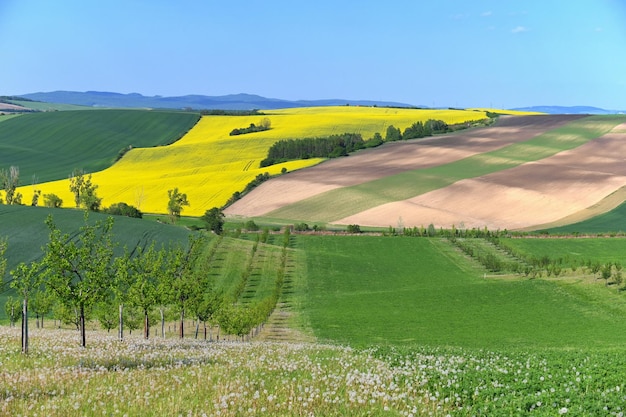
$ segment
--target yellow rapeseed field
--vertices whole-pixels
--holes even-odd
[[[259,162],[266,157],[268,148],[275,142],[281,139],[312,137],[350,132],[361,133],[364,139],[370,138],[376,131],[383,135],[390,124],[403,130],[414,122],[432,119],[441,119],[451,124],[486,118],[483,111],[398,109],[369,107],[342,106],[288,109],[267,111],[265,116],[203,116],[195,127],[176,143],[166,146],[131,150],[115,165],[101,172],[93,173],[93,182],[98,185],[97,193],[105,207],[118,202],[123,202],[136,206],[143,212],[164,214],[167,210],[167,191],[175,187],[187,194],[190,205],[183,210],[182,215],[199,216],[212,207],[221,206],[230,198],[235,191],[240,191],[259,174],[267,172],[272,175],[279,174],[283,167],[290,171],[314,165],[323,160],[317,159],[294,161],[259,169]],[[37,185],[43,194],[53,193],[62,198],[64,207],[73,207],[73,196],[70,192],[68,179]],[[271,130],[229,137],[229,132],[236,128],[244,128],[253,123],[257,124],[266,116],[271,120]],[[29,185],[18,190],[24,195],[23,202],[29,202],[33,192]]]

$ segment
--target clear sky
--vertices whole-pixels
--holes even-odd
[[[626,110],[626,1],[622,0],[362,0],[258,0],[169,0],[0,0],[0,96],[60,90],[85,91],[92,90],[170,96],[191,94],[218,95],[245,93],[292,100],[329,98],[383,100],[430,106],[483,106],[509,108],[535,105],[587,105]]]

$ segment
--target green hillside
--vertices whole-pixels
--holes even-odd
[[[614,209],[606,213],[599,215],[587,220],[563,226],[547,229],[547,232],[551,234],[586,233],[613,233],[626,232],[626,203],[623,203]]]
[[[92,111],[68,111],[25,114],[0,123],[0,168],[6,169],[10,166],[19,166],[21,184],[30,184],[34,175],[37,183],[66,178],[76,168],[81,168],[88,172],[95,172],[106,168],[113,164],[120,153],[130,147],[150,147],[168,144],[177,140],[199,120],[199,115],[190,113],[134,110],[96,110]]]
[[[42,256],[42,249],[48,241],[49,231],[44,222],[48,215],[52,215],[55,223],[63,233],[74,235],[84,223],[84,210],[54,209],[38,207],[0,205],[0,238],[8,239],[7,260],[7,270],[4,278],[6,282],[10,278],[9,271],[14,268],[21,262],[27,262],[38,259]],[[190,232],[184,228],[152,221],[115,216],[113,234],[120,251],[126,246],[130,250],[138,246],[147,246],[154,240],[157,245],[180,244],[186,245]],[[93,223],[107,215],[96,213],[89,213],[89,222]],[[6,293],[4,287],[0,292],[0,305],[4,305],[3,298]],[[0,309],[0,316],[4,317],[4,311]]]

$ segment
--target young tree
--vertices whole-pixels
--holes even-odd
[[[191,236],[189,245],[187,250],[179,246],[169,251],[169,258],[167,262],[167,273],[171,290],[170,294],[180,313],[180,317],[179,334],[180,338],[184,338],[184,326],[185,312],[191,304],[193,300],[197,299],[197,294],[199,287],[194,279],[193,266],[201,246],[201,241],[199,237]]]
[[[43,195],[44,199],[44,206],[46,207],[55,208],[59,208],[62,206],[63,200],[55,194],[45,194]]]
[[[0,238],[0,282],[2,282],[6,269],[7,261],[4,255],[8,246],[8,242],[6,238]]]
[[[7,300],[5,304],[5,311],[6,315],[9,319],[11,327],[14,327],[16,322],[20,317],[22,312],[21,305],[20,301],[10,296]]]
[[[22,349],[22,353],[27,354],[29,345],[28,334],[28,307],[29,297],[41,286],[41,265],[36,262],[31,262],[29,265],[22,262],[15,269],[10,272],[13,277],[11,285],[22,297],[22,330],[21,335]]]
[[[184,206],[190,206],[186,194],[179,191],[177,187],[168,191],[168,205],[167,207],[170,218],[173,224],[180,216]]]
[[[45,291],[37,291],[31,298],[29,305],[30,305],[30,309],[35,315],[37,328],[44,328],[44,317],[51,311],[53,304],[53,298],[51,294]]]
[[[62,234],[53,221],[52,216],[48,216],[46,223],[50,231],[49,241],[47,245],[43,262],[48,272],[46,282],[48,288],[53,291],[61,303],[68,308],[77,310],[81,337],[81,346],[86,347],[85,322],[86,310],[90,308],[105,297],[115,276],[113,265],[113,244],[111,238],[111,231],[114,221],[112,217],[97,222],[93,225],[89,225],[87,212],[85,218],[85,225],[81,227],[79,236],[73,241],[68,234]]]
[[[16,204],[21,204],[21,194],[15,192],[19,184],[19,168],[15,166],[11,166],[8,171],[6,170],[0,170],[0,186],[4,189],[5,193],[5,200],[7,205]]]
[[[134,257],[130,260],[128,269],[130,278],[130,285],[128,289],[128,294],[131,305],[141,310],[143,314],[144,334],[145,339],[149,339],[150,327],[149,314],[151,309],[158,304],[160,295],[159,290],[159,280],[165,268],[166,260],[166,254],[164,250],[158,251],[154,248],[154,243],[145,250],[140,247]]]
[[[207,230],[212,230],[215,234],[219,235],[223,232],[224,219],[225,215],[218,207],[214,207],[205,211],[205,212],[201,219],[205,222]]]
[[[37,206],[41,195],[41,190],[39,190],[35,189],[33,192],[33,196],[31,202],[31,206]]]
[[[86,209],[92,211],[99,211],[101,204],[101,198],[97,197],[96,190],[98,186],[92,183],[92,176],[90,173],[87,177],[83,170],[75,169],[69,177],[70,185],[70,190],[75,196],[74,201],[75,199],[76,209],[82,206]]]
[[[116,308],[114,304],[114,301],[109,299],[110,300],[105,300],[98,303],[95,306],[94,312],[96,317],[100,323],[101,327],[109,332],[116,326],[117,319],[117,315]]]

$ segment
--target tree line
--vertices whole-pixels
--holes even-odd
[[[332,158],[344,156],[361,149],[376,147],[386,142],[414,139],[448,132],[452,130],[450,126],[441,120],[430,119],[425,122],[416,122],[402,131],[392,125],[388,126],[384,137],[378,132],[365,141],[359,133],[346,133],[321,137],[294,139],[284,139],[275,143],[270,147],[266,158],[260,162],[260,166],[264,167],[292,160],[315,158]]]

